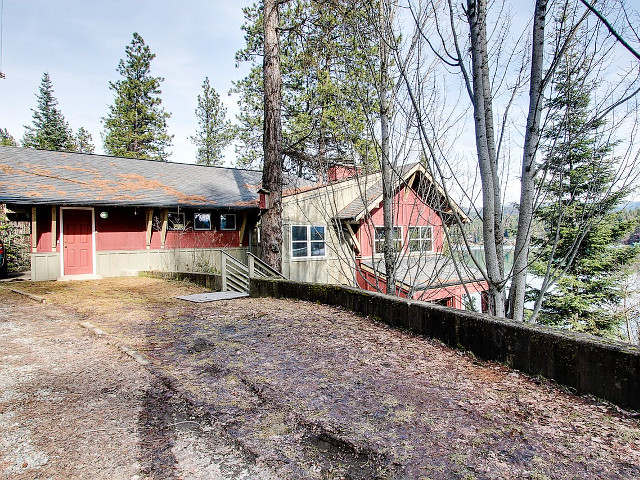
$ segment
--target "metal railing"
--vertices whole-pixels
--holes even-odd
[[[223,251],[221,253],[221,265],[222,291],[230,291],[228,290],[244,293],[249,293],[249,267]]]
[[[259,278],[270,277],[285,278],[283,274],[274,269],[253,254],[249,252],[247,252],[248,265],[249,269],[249,277]]]
[[[221,251],[221,265],[222,291],[235,291],[243,293],[249,293],[250,278],[263,278],[267,277],[286,278],[279,272],[268,265],[251,253],[247,252],[247,266],[224,251]]]

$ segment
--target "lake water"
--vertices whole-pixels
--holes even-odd
[[[469,249],[464,248],[459,252],[465,264],[471,267],[475,267],[475,263],[472,259],[472,256],[484,270],[486,265],[483,246],[474,246]],[[504,255],[505,271],[508,272],[512,268],[514,261],[514,247],[510,246],[506,246],[504,249]]]
[[[638,343],[640,340],[640,314],[636,313],[640,310],[640,308],[630,311],[630,316],[629,327],[625,322],[619,326],[619,336],[626,341],[628,333],[631,338],[631,343]],[[463,248],[459,254],[465,264],[475,268],[475,264],[471,258],[473,256],[479,264],[484,268],[486,264],[484,256],[484,249],[482,246],[470,247],[470,251]],[[637,291],[632,293],[627,299],[627,305],[640,305],[640,272],[635,274],[631,278],[632,284],[638,286]],[[513,265],[514,261],[514,246],[508,246],[504,248],[505,264],[505,271],[509,272]],[[542,278],[530,273],[527,276],[527,285],[536,288],[540,288],[542,284]],[[533,308],[533,301],[525,303],[525,308],[529,309]],[[507,292],[509,286],[507,284]]]

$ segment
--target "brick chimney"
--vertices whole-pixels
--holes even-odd
[[[327,181],[330,182],[339,180],[346,179],[353,177],[361,173],[361,167],[357,167],[353,165],[334,164],[328,167],[327,174]]]

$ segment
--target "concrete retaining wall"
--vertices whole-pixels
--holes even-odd
[[[208,273],[186,272],[151,271],[146,271],[144,272],[139,272],[143,275],[171,280],[188,281],[214,291],[221,291],[222,287],[222,280],[221,275]]]
[[[640,410],[640,350],[636,347],[620,342],[610,341],[589,335],[560,331],[543,326],[521,323],[448,308],[422,302],[403,299],[347,287],[293,282],[283,280],[251,279],[251,296],[260,297],[293,298],[343,307],[363,315],[371,316],[393,326],[440,340],[452,347],[468,350],[483,359],[503,362],[511,367],[530,374],[545,376],[573,389],[580,394],[589,393],[626,408]]]

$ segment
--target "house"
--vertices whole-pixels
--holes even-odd
[[[34,280],[112,276],[147,270],[180,270],[221,271],[221,251],[245,261],[247,252],[259,252],[258,227],[266,193],[259,193],[262,173],[257,171],[74,153],[56,152],[14,147],[0,147],[0,199],[13,219],[29,220],[31,227],[31,273]],[[292,280],[347,285],[386,292],[388,287],[381,253],[384,245],[382,230],[382,185],[380,173],[364,174],[349,167],[333,166],[328,173],[328,180],[319,184],[289,179],[283,195],[283,274]],[[445,227],[468,218],[446,195],[420,163],[398,168],[394,176],[394,229],[396,237],[396,292],[401,296],[437,302],[461,309],[464,296],[477,296],[488,288],[479,273],[445,253]]]
[[[285,191],[283,202],[283,225],[284,229],[283,272],[285,276],[301,281],[342,284],[356,286],[369,290],[387,292],[388,287],[383,255],[384,240],[381,173],[364,174],[357,170],[339,166],[328,169],[328,182],[314,187]],[[461,309],[465,296],[474,299],[478,307],[488,286],[479,271],[452,255],[444,254],[449,244],[445,238],[448,228],[458,221],[467,222],[468,218],[419,162],[396,169],[393,175],[393,199],[395,250],[396,293],[400,296],[434,302]]]
[[[29,220],[31,224],[31,270],[34,281],[83,276],[116,276],[139,270],[197,268],[207,270],[219,270],[221,249],[238,257],[257,245],[255,229],[259,216],[257,191],[261,181],[262,172],[228,168],[202,166],[95,155],[47,151],[14,147],[0,147],[0,203],[6,204],[9,215],[15,219]]]

